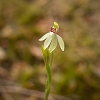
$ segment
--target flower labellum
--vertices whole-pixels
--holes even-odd
[[[62,38],[58,35],[57,36],[57,31],[59,28],[59,26],[57,22],[54,22],[54,24],[51,28],[51,31],[47,33],[38,40],[41,41],[45,40],[44,45],[44,49],[48,48],[49,46],[49,51],[52,52],[57,46],[57,42],[58,42],[60,47],[63,52],[64,50],[64,42]]]

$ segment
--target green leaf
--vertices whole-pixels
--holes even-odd
[[[42,51],[44,58],[45,63],[48,63],[49,61],[49,53],[50,53],[48,48],[46,49],[44,49],[43,45],[42,47]]]
[[[52,39],[52,35],[51,35],[48,37],[47,38],[44,43],[44,49],[46,49],[50,44]]]
[[[57,46],[57,38],[56,34],[53,34],[52,36],[52,40],[51,44],[49,48],[50,54]]]
[[[64,51],[64,42],[62,38],[58,35],[56,35],[58,40],[58,42],[62,51]]]
[[[51,33],[46,33],[46,34],[42,36],[39,40],[40,41],[42,41],[46,39],[50,34]]]

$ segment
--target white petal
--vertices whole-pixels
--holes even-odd
[[[64,51],[64,42],[62,38],[58,35],[56,35],[58,40],[58,42],[62,51]]]
[[[44,49],[46,49],[50,44],[52,39],[52,35],[48,36],[44,43]]]
[[[50,33],[51,32],[47,33],[40,38],[39,41],[42,41],[46,39],[50,34]]]
[[[52,40],[51,44],[49,48],[49,51],[52,52],[57,46],[57,37],[54,33],[52,36]]]

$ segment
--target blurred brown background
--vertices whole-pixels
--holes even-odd
[[[55,49],[53,64],[52,68],[53,80],[52,82],[50,100],[100,100],[100,0],[0,0],[0,100],[44,100],[44,94],[47,75],[45,67],[41,50],[41,45],[44,43],[37,40],[51,29],[50,28],[53,24],[54,20],[58,22],[60,27],[59,34],[63,39],[65,43],[65,50],[63,53],[60,49],[59,46]]]

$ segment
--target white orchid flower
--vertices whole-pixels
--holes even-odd
[[[57,42],[58,42],[60,47],[63,52],[64,50],[64,42],[62,38],[58,35],[56,34],[58,33],[56,33],[59,28],[59,26],[57,22],[54,22],[54,26],[52,28],[51,26],[51,31],[47,33],[38,40],[41,41],[45,40],[44,45],[44,49],[48,48],[49,46],[49,51],[52,52],[57,46]]]

